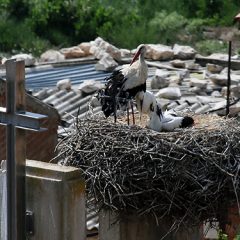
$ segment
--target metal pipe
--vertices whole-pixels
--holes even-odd
[[[228,56],[228,71],[227,92],[226,108],[226,116],[229,115],[230,107],[230,95],[231,79],[231,53],[232,45],[232,41],[229,41]]]

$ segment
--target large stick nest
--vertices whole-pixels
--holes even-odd
[[[221,213],[225,213],[229,205],[238,203],[240,156],[240,128],[237,120],[208,116],[195,117],[195,127],[188,129],[164,133],[159,133],[137,126],[128,126],[122,123],[116,123],[100,118],[92,118],[78,121],[71,135],[64,139],[59,146],[59,154],[64,160],[64,164],[80,168],[84,173],[89,196],[94,198],[99,209],[104,208],[120,211],[134,211],[140,214],[153,214],[156,218],[169,217],[184,223],[198,224],[206,219],[221,218]]]

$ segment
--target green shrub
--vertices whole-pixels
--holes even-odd
[[[185,29],[185,25],[186,26],[188,22],[186,18],[176,12],[168,13],[166,11],[162,11],[156,13],[154,18],[150,21],[149,26],[149,28],[153,29],[156,35],[155,37],[157,41],[158,41],[165,44],[170,44],[175,42],[178,40],[177,37],[178,34],[184,33]]]
[[[31,27],[31,26],[28,21],[20,22],[14,21],[13,19],[9,19],[5,16],[4,15],[0,16],[0,30],[1,34],[0,43],[0,51],[3,52],[15,53],[20,52],[26,52],[31,53],[37,56],[43,52],[41,51],[43,51],[50,47],[50,46],[49,42],[38,37],[34,32]]]
[[[228,238],[227,234],[223,233],[224,232],[220,229],[218,232],[218,240],[228,240]]]
[[[129,24],[128,27],[121,26],[115,27],[112,31],[112,33],[107,40],[109,40],[117,46],[122,48],[126,48],[131,49],[136,48],[139,44],[144,43],[156,43],[156,41],[155,34],[153,30],[149,28],[147,24],[143,22],[139,23],[135,23]]]
[[[209,55],[213,53],[227,53],[228,49],[227,43],[221,41],[213,40],[203,40],[198,42],[197,42],[195,46],[197,51],[201,54],[204,55]]]
[[[160,0],[136,0],[132,1],[122,0],[46,0],[0,0],[0,29],[1,33],[0,44],[0,51],[18,51],[27,50],[37,54],[46,48],[52,45],[62,47],[74,45],[84,41],[90,41],[100,36],[119,47],[130,48],[134,48],[140,43],[160,43],[169,45],[177,42],[190,44],[200,40],[204,37],[201,36],[203,26],[215,26],[228,25],[232,24],[232,20],[239,10],[240,6],[239,0],[180,0]],[[221,44],[209,42],[206,47],[204,42],[197,44],[205,52],[212,52],[212,49],[222,49]]]

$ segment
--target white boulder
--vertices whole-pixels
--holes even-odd
[[[99,63],[95,64],[95,69],[99,71],[111,71],[115,69],[118,65],[118,63],[114,60],[110,54],[106,53],[104,53],[102,57],[98,62]]]
[[[197,94],[199,95],[202,91],[203,90],[199,87],[195,86],[191,87],[188,89],[188,92],[192,93]]]
[[[78,86],[78,90],[79,90],[87,94],[93,93],[100,89],[101,89],[105,86],[104,85],[97,81],[91,80],[87,80],[85,81]]]
[[[42,62],[57,62],[64,61],[65,57],[63,54],[56,50],[51,49],[49,50],[48,50],[42,54],[41,53],[40,60]]]
[[[195,78],[191,78],[190,81],[190,86],[195,87],[197,87],[201,89],[206,89],[208,82],[207,80],[202,80]]]
[[[147,58],[155,60],[169,60],[173,59],[174,54],[172,48],[168,46],[160,44],[148,44],[147,47],[146,58]]]
[[[58,81],[56,85],[59,91],[60,90],[65,90],[63,89],[67,90],[71,90],[71,80],[69,79],[63,79],[59,81]]]
[[[81,50],[82,48],[82,52],[83,50],[86,55],[87,56],[92,54],[90,53],[91,43],[89,42],[83,42],[78,45],[78,46]]]
[[[228,78],[227,74],[211,74],[209,77],[210,80],[216,85],[223,86],[227,86]],[[231,75],[231,84],[238,84],[240,81],[240,75],[232,74]]]
[[[170,62],[173,67],[178,68],[185,68],[186,67],[186,63],[184,61],[177,59],[174,60]]]
[[[182,70],[177,72],[176,74],[178,75],[179,79],[183,80],[190,77],[190,73],[188,69],[184,69]]]
[[[120,49],[121,57],[122,58],[132,57],[131,56],[131,51],[127,49]]]
[[[33,66],[35,64],[36,60],[32,55],[33,54],[29,54],[22,53],[14,55],[10,58],[13,59],[20,60],[24,60],[25,64],[25,66]]]
[[[97,59],[101,59],[104,55],[105,54],[107,53],[102,49],[96,46],[92,46],[90,49],[90,54],[95,55],[93,56]]]
[[[239,98],[240,96],[240,85],[233,84],[235,85],[231,85],[230,90],[230,96],[232,97]],[[225,97],[227,96],[227,87],[223,87],[221,91],[221,95]]]
[[[168,87],[166,88],[160,89],[158,93],[155,95],[159,98],[164,98],[172,100],[176,100],[181,98],[181,92],[179,87]]]
[[[218,53],[214,53],[210,55],[207,57],[211,59],[224,60],[228,60],[228,54]]]
[[[183,46],[176,44],[175,44],[173,48],[174,56],[176,58],[184,60],[187,59],[194,59],[195,56],[197,52],[196,51],[196,50],[189,46]]]
[[[79,58],[87,56],[87,55],[81,48],[77,46],[72,46],[74,47],[64,48],[60,49],[60,53],[62,53],[64,55],[66,59]]]
[[[154,89],[159,89],[167,87],[169,84],[169,76],[170,76],[169,72],[164,70],[158,69],[157,69],[154,76],[152,77],[151,82],[151,88]]]
[[[100,59],[102,55],[102,52],[108,53],[114,60],[119,61],[121,60],[121,52],[118,48],[102,39],[103,38],[98,37],[93,41],[91,43],[90,53],[94,55],[97,59]]]
[[[3,57],[1,58],[0,59],[0,65],[4,65],[5,63],[8,59],[4,57]]]
[[[223,70],[223,66],[218,65],[209,63],[207,65],[206,63],[206,68],[208,72],[213,73],[219,73]]]
[[[200,65],[197,63],[188,63],[187,66],[188,71],[189,70],[194,70],[192,71],[196,70],[195,71],[200,69]]]
[[[218,91],[216,90],[212,92],[211,95],[213,97],[222,97],[222,94]]]

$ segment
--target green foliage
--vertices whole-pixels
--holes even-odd
[[[184,29],[188,22],[186,18],[176,12],[168,13],[166,11],[162,11],[156,13],[154,18],[150,21],[149,26],[149,28],[152,28],[156,34],[156,40],[166,44],[174,43],[175,40],[176,42],[177,37],[180,33],[184,31]]]
[[[23,22],[19,23],[11,19],[7,19],[4,15],[0,16],[0,30],[1,34],[0,43],[0,51],[5,52],[10,52],[14,53],[19,52],[26,52],[33,53],[34,55],[38,55],[51,46],[47,40],[40,39],[32,30],[30,25],[27,20]]]
[[[233,239],[236,240],[240,240],[240,235],[235,235],[237,236]]]
[[[70,46],[85,41],[90,41],[100,36],[114,44],[120,47],[129,48],[134,48],[140,43],[160,43],[171,44],[175,42],[184,41],[190,43],[202,38],[201,34],[203,26],[210,25],[216,26],[223,25],[231,25],[233,17],[236,15],[240,8],[240,0],[232,0],[166,0],[133,0],[129,1],[125,0],[18,0],[0,0],[0,28],[1,32],[0,45],[0,51],[6,51],[10,52],[14,50],[21,51],[27,49],[33,53],[38,54],[44,49],[52,45],[59,47]],[[210,52],[214,49],[222,48],[215,43],[209,42],[205,52]],[[201,42],[198,47],[203,48],[205,43]]]
[[[223,233],[223,231],[221,230],[219,230],[218,235],[218,240],[228,240],[228,238],[227,234]]]
[[[228,49],[227,45],[228,44],[221,41],[213,40],[204,40],[197,42],[195,48],[196,46],[197,51],[204,55],[209,55],[213,53],[227,53],[227,49]]]

